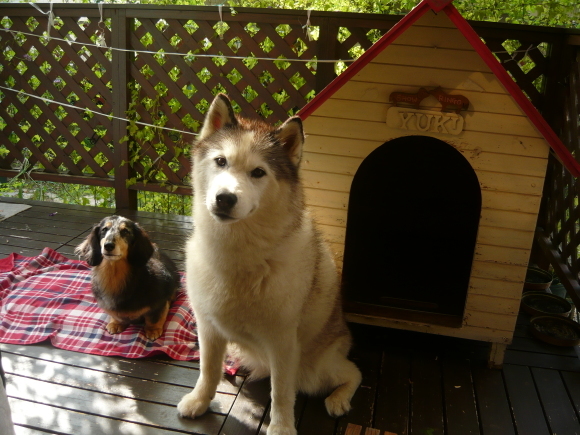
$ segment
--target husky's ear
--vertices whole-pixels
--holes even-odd
[[[304,141],[304,136],[302,122],[298,115],[290,118],[279,127],[274,133],[275,137],[277,138],[284,148],[293,163],[297,166],[299,165],[302,155],[302,149]]]
[[[229,98],[225,94],[219,93],[214,99],[207,113],[200,133],[197,139],[199,141],[204,139],[216,131],[222,128],[227,124],[236,125],[237,121]]]
[[[90,266],[98,266],[102,262],[103,258],[101,251],[100,244],[100,225],[98,224],[93,227],[91,232],[83,242],[75,248],[75,252],[80,258],[85,260]]]

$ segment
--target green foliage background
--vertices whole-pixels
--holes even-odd
[[[559,27],[580,28],[580,2],[576,0],[456,0],[452,3],[467,19],[474,20]],[[264,0],[160,0],[140,0],[128,2],[115,1],[111,3],[163,4],[172,5],[227,5],[234,8],[240,7],[306,10],[336,11],[362,13],[405,14],[421,1],[419,0]],[[87,0],[83,3],[93,3]]]

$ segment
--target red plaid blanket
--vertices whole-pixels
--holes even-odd
[[[38,257],[25,257],[14,253],[0,261],[0,343],[19,344],[33,344],[49,339],[53,345],[63,349],[93,354],[134,358],[144,357],[164,353],[176,360],[193,360],[199,357],[194,315],[186,299],[185,291],[181,288],[167,318],[164,334],[153,343],[145,337],[142,325],[131,325],[122,334],[110,335],[105,328],[108,316],[100,310],[91,292],[90,267],[83,261],[71,260],[46,247]],[[228,372],[234,371],[230,365]]]

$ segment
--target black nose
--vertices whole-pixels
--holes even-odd
[[[105,243],[104,248],[107,252],[113,251],[115,248],[115,244],[111,242],[107,243]]]
[[[216,196],[216,203],[218,208],[223,211],[227,211],[233,208],[237,202],[237,196],[232,193],[221,193]]]

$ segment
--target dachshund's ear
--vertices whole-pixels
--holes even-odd
[[[141,266],[145,265],[154,253],[154,247],[149,238],[148,234],[136,222],[135,224],[133,233],[134,237],[133,242],[129,248],[128,259],[129,263],[137,266]]]
[[[98,266],[102,262],[103,258],[100,245],[100,225],[95,225],[91,232],[83,242],[75,248],[75,252],[79,257],[83,259],[91,266]]]

